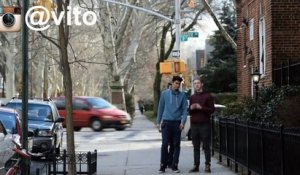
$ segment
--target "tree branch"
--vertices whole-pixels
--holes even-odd
[[[230,35],[229,35],[221,24],[218,20],[216,16],[212,10],[210,6],[206,1],[207,0],[202,0],[202,2],[204,5],[205,9],[206,9],[213,19],[215,23],[219,29],[221,33],[225,38],[232,46],[235,50],[237,49],[237,45]]]

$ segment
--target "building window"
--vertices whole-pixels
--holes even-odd
[[[254,19],[251,19],[249,22],[249,38],[251,42],[254,38]]]
[[[262,17],[259,22],[259,64],[260,72],[263,76],[265,74],[266,60],[265,42],[265,19],[266,18]]]

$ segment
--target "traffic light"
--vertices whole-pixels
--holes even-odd
[[[175,60],[174,63],[174,73],[178,73],[179,74],[185,72],[185,65],[184,61],[180,60]]]
[[[174,59],[170,60],[167,60],[163,62],[160,63],[160,73],[163,74],[181,74],[185,72],[185,62],[181,59]]]
[[[165,61],[167,62],[161,62],[160,65],[160,73],[163,74],[172,74],[173,70],[172,71],[173,64],[172,66],[173,62],[169,61]]]

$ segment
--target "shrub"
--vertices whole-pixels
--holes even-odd
[[[213,93],[212,95],[214,99],[214,102],[217,104],[221,104],[226,106],[230,104],[230,103],[234,103],[237,99],[237,94],[235,93]]]
[[[154,104],[153,100],[143,100],[144,102],[145,111],[150,111],[148,110],[153,111],[153,108]]]
[[[267,122],[274,123],[280,123],[289,126],[300,126],[300,116],[299,118],[300,110],[298,107],[300,103],[300,86],[287,86],[281,87],[271,86],[269,87],[265,87],[260,89],[258,93],[258,98],[256,102],[254,99],[248,97],[243,99],[239,102],[231,103],[228,104],[225,113],[228,116],[236,116],[236,117],[249,119],[253,121]]]

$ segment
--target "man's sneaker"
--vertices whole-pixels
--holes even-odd
[[[207,164],[205,166],[205,172],[206,172],[210,173],[211,171],[210,166],[211,165]]]
[[[165,167],[161,165],[159,171],[158,169],[159,174],[164,173],[165,173]]]
[[[180,173],[180,170],[179,170],[177,165],[173,165],[172,167],[172,171],[175,173]]]
[[[197,172],[199,172],[199,166],[196,166],[196,165],[190,170],[189,171],[190,173]]]

